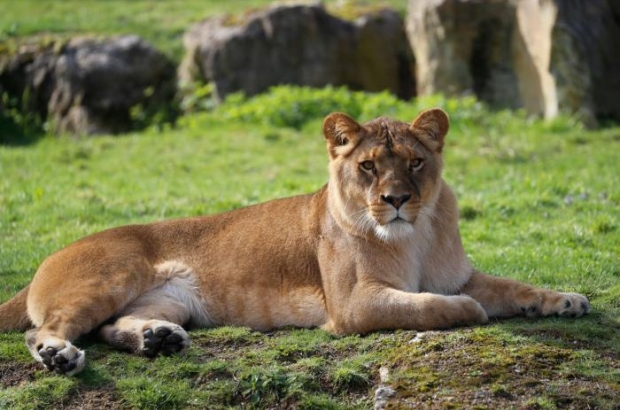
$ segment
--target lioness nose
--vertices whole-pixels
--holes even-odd
[[[397,209],[398,209],[405,203],[412,198],[410,194],[405,194],[400,196],[385,195],[381,195],[381,199],[385,202],[390,204],[396,208]]]

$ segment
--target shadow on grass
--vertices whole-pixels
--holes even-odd
[[[39,128],[36,124],[31,124],[23,126],[16,123],[12,119],[8,117],[0,110],[0,145],[5,146],[23,146],[32,144],[39,140],[44,134],[43,130]]]
[[[528,319],[513,319],[497,322],[496,326],[500,329],[518,336],[523,336],[533,341],[573,350],[584,349],[592,350],[598,353],[604,352],[620,358],[620,320],[618,315],[620,306],[620,285],[616,285],[591,298],[593,309],[589,314],[581,318],[572,319],[557,317],[551,317],[534,320]]]
[[[573,320],[564,318],[549,318],[536,320],[520,319],[501,322],[495,325],[500,329],[511,333],[517,336],[523,336],[533,341],[569,349],[587,349],[599,352],[607,352],[620,357],[620,324],[605,313],[594,312],[585,317]]]

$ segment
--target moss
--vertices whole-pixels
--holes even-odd
[[[368,15],[374,15],[387,8],[391,8],[390,5],[384,2],[365,2],[346,0],[348,1],[341,1],[335,4],[328,4],[327,10],[333,15],[347,21],[354,21],[361,17]]]
[[[35,55],[30,53],[51,52],[56,55],[60,55],[70,40],[67,35],[51,34],[38,34],[26,37],[13,38],[0,42],[0,73],[3,69],[3,64],[7,63],[10,58],[20,54],[24,54],[19,58],[23,62]]]
[[[465,403],[474,403],[469,408],[484,407],[493,408],[506,406],[521,402],[525,408],[548,408],[544,406],[562,406],[575,385],[583,384],[588,387],[591,380],[606,380],[604,390],[611,393],[617,388],[612,381],[618,377],[600,357],[571,349],[557,343],[547,343],[510,332],[498,326],[446,333],[435,332],[418,339],[413,343],[404,339],[391,350],[388,363],[402,363],[391,368],[390,385],[397,390],[396,402],[416,406],[427,406],[431,403],[438,408],[448,408],[457,402],[459,408]],[[549,389],[550,382],[557,384],[557,393],[552,396]]]

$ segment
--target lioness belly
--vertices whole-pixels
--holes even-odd
[[[229,287],[225,293],[213,294],[207,290],[207,305],[211,315],[216,323],[222,325],[230,325],[247,326],[257,330],[267,330],[284,326],[315,327],[323,325],[326,320],[326,313],[321,291],[312,287],[304,287],[291,290],[287,292],[282,292],[276,288],[254,287]]]

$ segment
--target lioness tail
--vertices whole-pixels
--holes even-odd
[[[12,298],[0,306],[0,333],[11,331],[25,331],[31,327],[32,327],[32,323],[29,318],[27,312],[27,299],[29,286],[27,286],[23,289]]]

